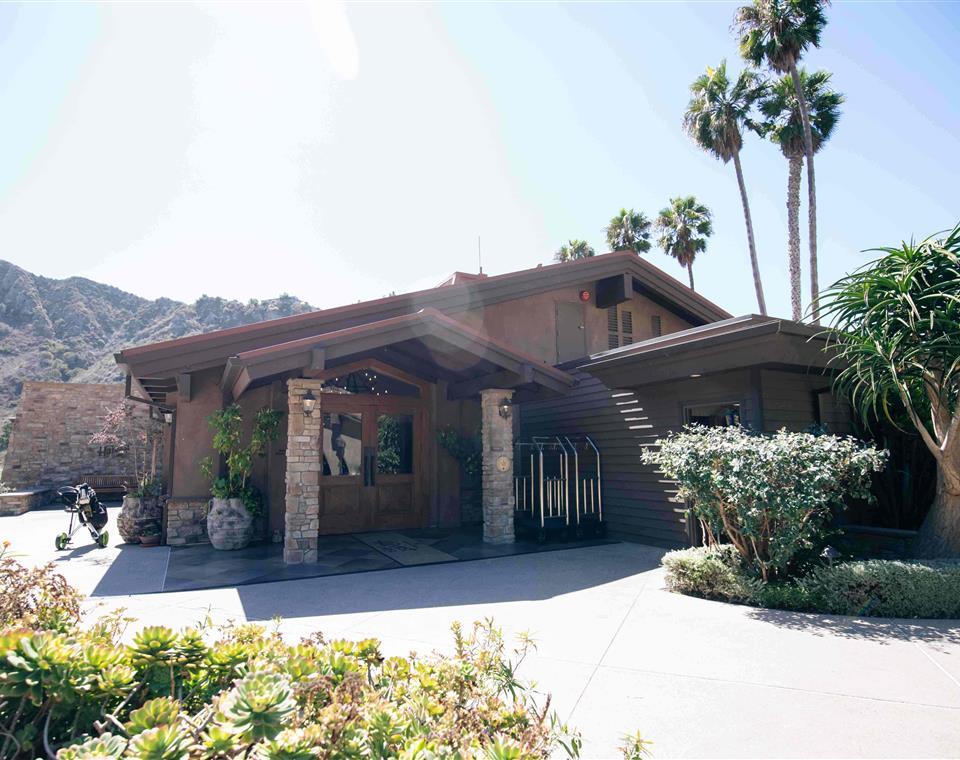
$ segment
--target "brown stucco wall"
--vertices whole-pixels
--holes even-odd
[[[450,315],[454,318],[494,338],[509,343],[513,348],[532,355],[549,364],[558,363],[556,306],[558,302],[580,304],[579,293],[581,289],[591,290],[591,300],[583,304],[586,335],[587,354],[597,353],[608,349],[607,310],[596,307],[593,282],[586,282],[581,286],[554,290],[519,299]],[[633,311],[634,331],[634,342],[652,337],[650,316],[660,315],[663,335],[693,326],[679,316],[640,294],[634,293],[632,298],[620,306]]]
[[[175,440],[173,451],[173,474],[170,490],[171,495],[182,498],[196,497],[210,494],[209,483],[200,472],[199,463],[205,456],[217,457],[212,447],[212,434],[207,424],[207,417],[214,411],[222,408],[222,395],[219,385],[222,369],[217,368],[192,374],[190,402],[178,398],[176,411]]]
[[[123,384],[94,384],[39,382],[25,382],[16,415],[13,421],[9,446],[0,480],[13,489],[33,488],[40,486],[56,487],[75,484],[90,475],[132,475],[124,459],[103,452],[88,441],[102,426],[106,410],[123,400],[124,390]],[[165,458],[162,451],[158,451],[158,473],[161,478]],[[134,412],[146,418],[149,407],[133,405]]]

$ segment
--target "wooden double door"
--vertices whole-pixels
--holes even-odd
[[[424,480],[426,416],[423,404],[419,399],[367,395],[323,394],[320,404],[322,417],[321,470],[319,481],[319,534],[330,534],[423,527],[426,517]]]

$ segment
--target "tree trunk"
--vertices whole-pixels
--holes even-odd
[[[790,74],[796,91],[803,127],[805,154],[807,165],[808,193],[809,250],[811,293],[811,304],[812,320],[814,324],[819,324],[820,317],[819,310],[819,289],[817,243],[817,227],[816,194],[813,141],[808,108],[799,74],[795,64],[790,65]]]
[[[937,558],[960,558],[960,463],[940,461],[937,472],[937,486],[935,499],[919,531],[913,547],[915,556],[922,559]],[[945,468],[950,469],[951,473],[944,473]]]
[[[693,273],[692,268],[692,261],[687,266],[688,273],[689,277],[689,281],[691,290],[695,290]]]
[[[788,187],[787,192],[788,229],[789,244],[788,255],[791,296],[792,318],[796,321],[802,320],[802,298],[799,217],[801,175],[802,167],[802,157],[794,156],[789,159]]]
[[[751,215],[738,150],[733,157],[741,197],[747,232],[749,250],[753,276],[758,305],[761,314],[766,315],[767,313],[756,249]]]

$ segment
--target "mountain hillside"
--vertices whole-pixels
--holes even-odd
[[[8,262],[0,260],[0,420],[9,417],[15,409],[23,381],[108,382],[123,379],[113,359],[114,352],[121,348],[311,311],[309,304],[287,295],[263,301],[241,302],[205,296],[190,305],[165,298],[149,300],[97,282],[77,277],[59,280],[34,275]]]

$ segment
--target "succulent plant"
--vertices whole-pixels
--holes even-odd
[[[187,760],[192,742],[190,735],[178,725],[168,725],[146,730],[132,738],[126,754],[138,760]]]
[[[121,757],[127,745],[127,741],[121,736],[106,733],[98,737],[90,739],[83,743],[66,747],[60,750],[57,755],[58,760],[100,760],[104,759],[115,760]]]
[[[291,685],[287,676],[276,673],[256,673],[239,680],[220,702],[220,725],[226,730],[254,741],[273,738],[286,727],[296,706]]]
[[[168,697],[162,697],[149,700],[140,707],[132,711],[125,726],[126,730],[131,736],[136,735],[150,729],[175,723],[180,712],[180,702]]]

